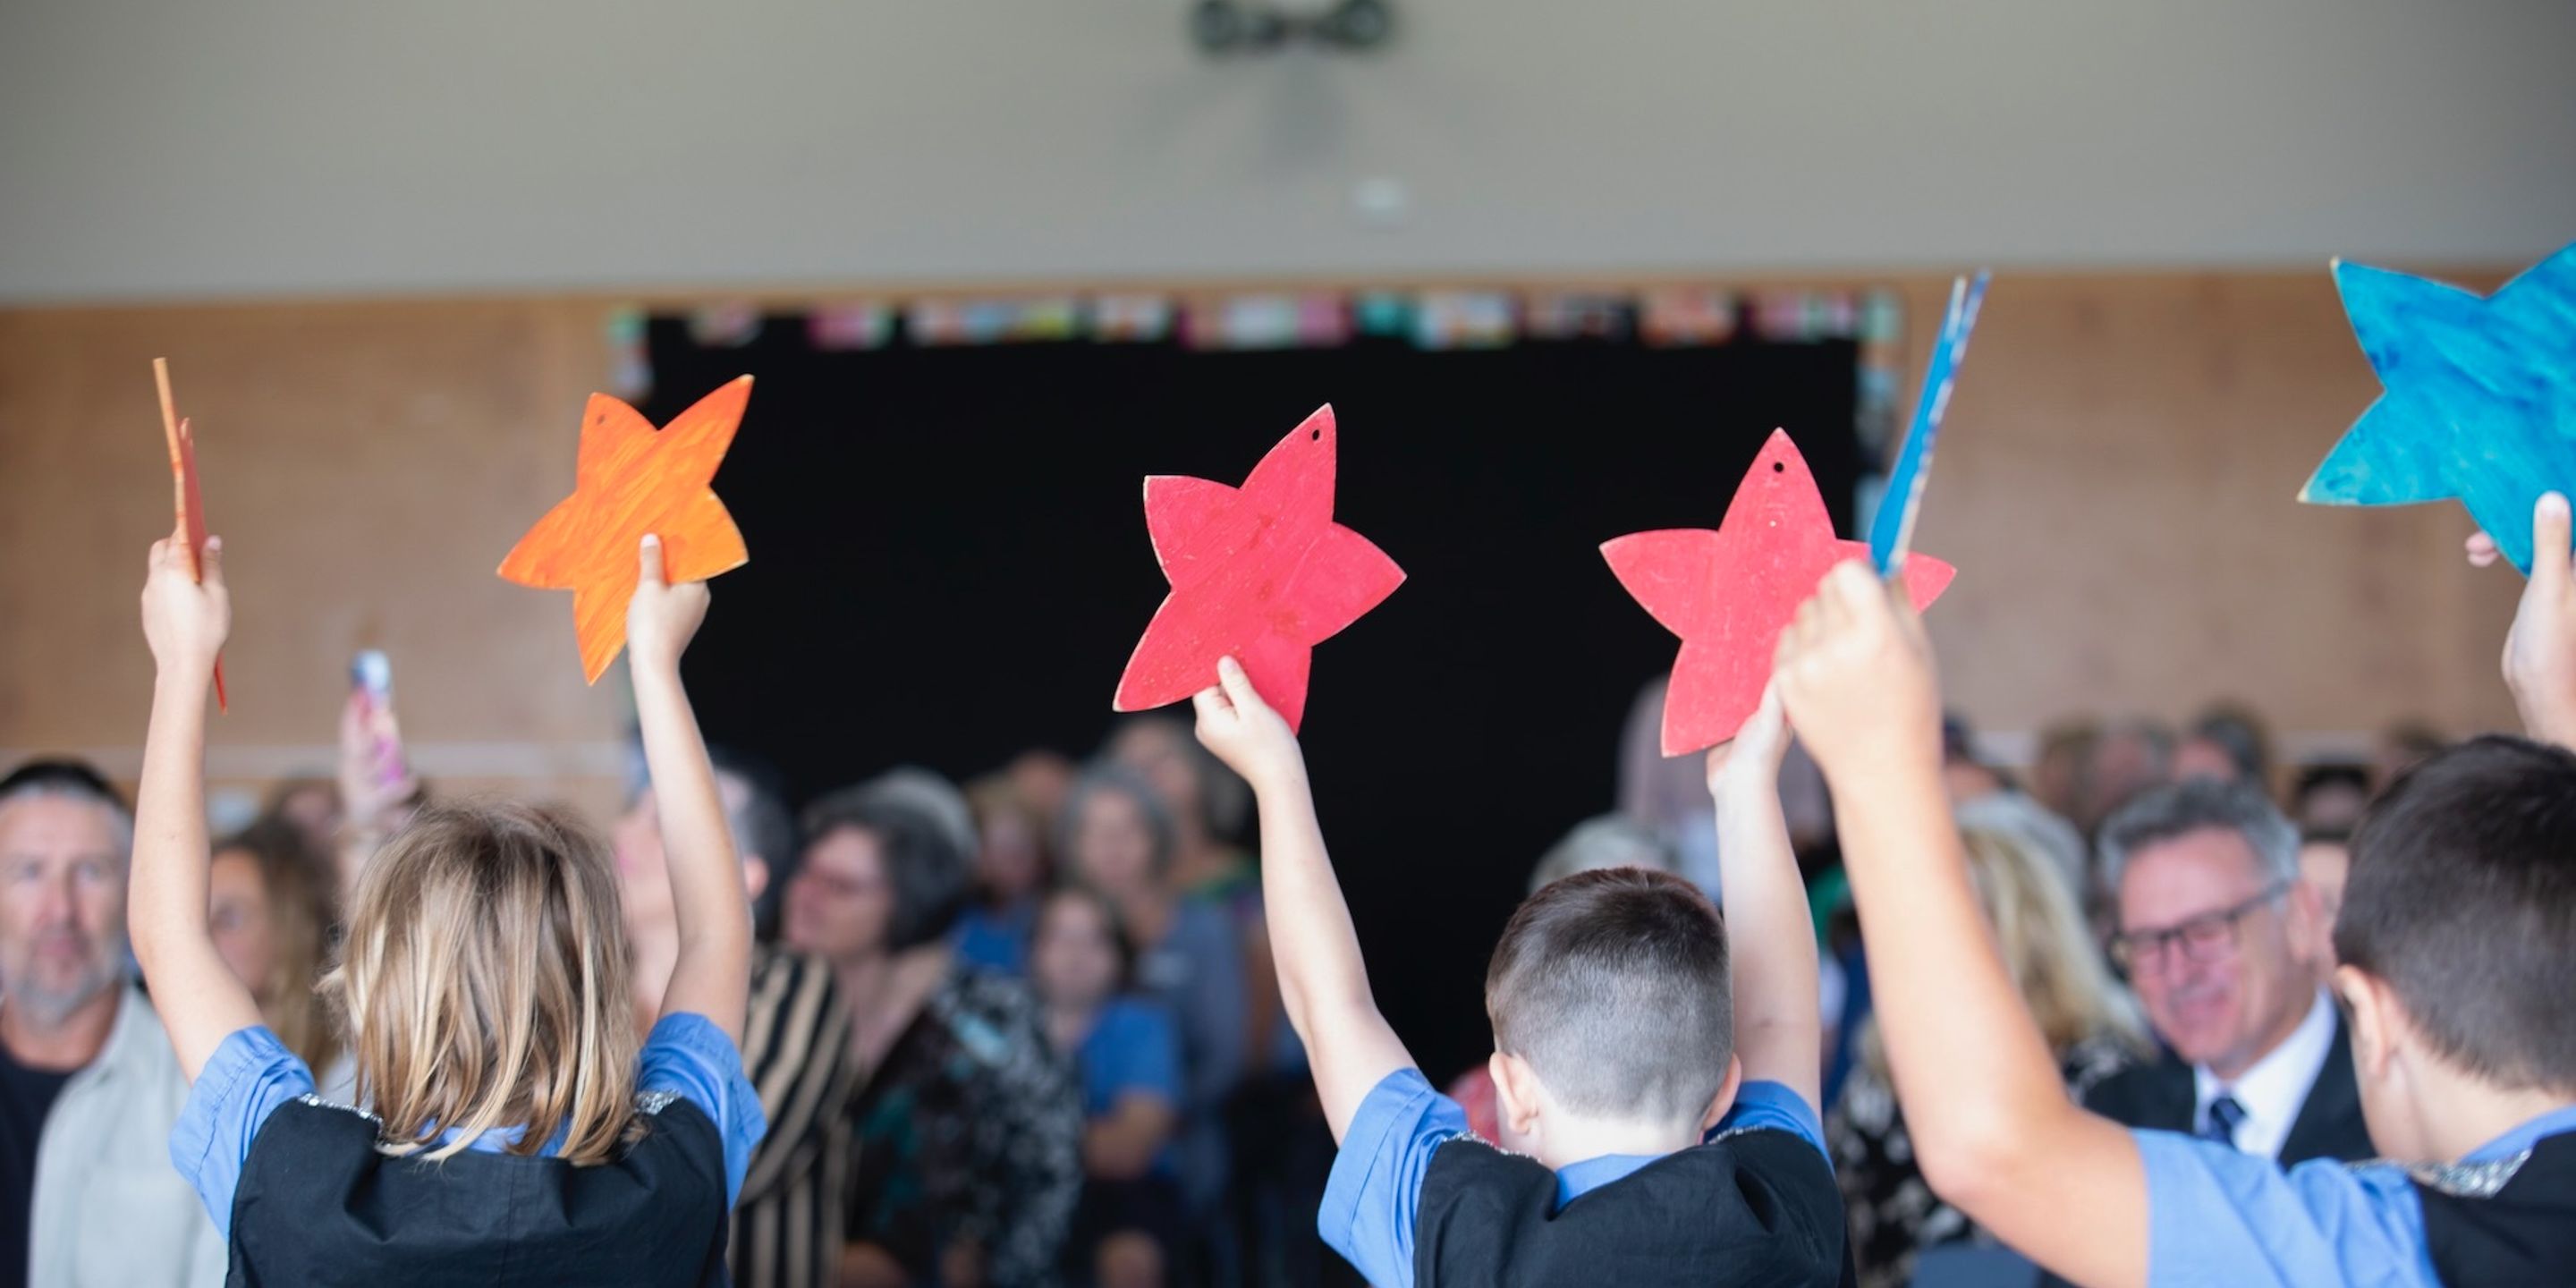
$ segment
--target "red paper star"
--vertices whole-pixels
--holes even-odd
[[[1295,730],[1300,723],[1308,687],[1311,647],[1339,632],[1386,598],[1405,579],[1402,571],[1369,540],[1331,520],[1336,458],[1335,420],[1327,404],[1265,454],[1240,488],[1188,476],[1151,476],[1145,480],[1145,509],[1151,540],[1171,589],[1129,661],[1112,705],[1116,711],[1138,711],[1177,702],[1216,682],[1218,658],[1231,654],[1242,664],[1255,687]]]
[[[586,409],[578,452],[575,492],[543,516],[510,552],[497,571],[506,580],[541,589],[570,589],[586,680],[595,683],[625,644],[626,611],[639,577],[638,546],[648,532],[661,537],[666,578],[672,583],[704,580],[747,563],[747,550],[738,528],[709,486],[746,409],[753,378],[745,375],[708,394],[659,431],[629,405],[606,394],[593,394]]]
[[[1719,530],[1664,530],[1631,534],[1603,544],[1602,551],[1624,587],[1657,621],[1682,639],[1666,700],[1661,742],[1665,756],[1683,755],[1728,740],[1755,710],[1770,676],[1778,636],[1835,562],[1869,558],[1868,543],[1837,539],[1808,465],[1784,431],[1774,430],[1738,489]],[[1917,610],[1935,601],[1955,575],[1953,566],[1920,553],[1909,556],[1900,575]]]

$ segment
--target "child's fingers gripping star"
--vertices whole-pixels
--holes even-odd
[[[1939,700],[1929,645],[1903,588],[1881,581],[1864,563],[1848,561],[1835,565],[1783,634],[1775,657],[1775,681],[1790,724],[1830,777],[1894,758],[1939,754]]]
[[[1199,740],[1219,759],[1257,788],[1269,777],[1298,765],[1301,756],[1294,735],[1284,720],[1257,691],[1238,662],[1230,656],[1219,660],[1219,683],[1193,695]]]
[[[2539,498],[2534,509],[2532,566],[2504,645],[2501,669],[2529,732],[2535,739],[2576,746],[2576,553],[2571,553],[2571,514],[2567,497],[2552,491]]]
[[[1706,781],[1712,795],[1722,797],[1731,789],[1774,791],[1790,739],[1777,681],[1765,687],[1761,703],[1732,739],[1710,749],[1706,763]]]
[[[639,579],[628,609],[628,646],[636,665],[674,667],[706,616],[712,594],[704,581],[671,584],[665,579],[664,552],[659,536],[647,533],[639,543]]]
[[[192,559],[184,529],[152,545],[147,562],[147,581],[140,599],[146,640],[160,669],[173,674],[202,672],[209,675],[229,631],[229,599],[223,576],[220,538],[209,538],[203,552],[201,583],[198,563]]]

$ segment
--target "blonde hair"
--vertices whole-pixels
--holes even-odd
[[[440,803],[425,808],[369,862],[359,883],[340,964],[323,983],[346,1017],[360,1095],[381,1121],[382,1150],[399,1156],[422,1151],[445,1129],[459,1134],[427,1157],[449,1158],[484,1132],[520,1128],[510,1154],[536,1155],[561,1131],[560,1157],[579,1166],[611,1161],[636,1127],[634,1068],[637,1055],[628,955],[613,864],[605,843],[562,812],[508,803]]]
[[[1972,826],[1960,832],[1971,883],[2008,973],[2051,1051],[2061,1056],[2082,1043],[2105,1039],[2140,1055],[2149,1050],[2144,1025],[2134,1000],[2116,984],[2104,964],[2061,869],[2038,845],[2013,831]],[[1874,1021],[1863,1039],[1863,1057],[1874,1071],[1885,1074],[1884,1054]]]

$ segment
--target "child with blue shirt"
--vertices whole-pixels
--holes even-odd
[[[724,1283],[727,1216],[764,1123],[737,1048],[747,1002],[752,934],[747,897],[708,759],[676,667],[709,602],[704,584],[666,585],[658,541],[644,537],[627,629],[638,716],[658,801],[681,943],[658,1022],[638,1047],[616,873],[605,842],[551,811],[495,803],[433,806],[390,839],[359,878],[339,967],[324,981],[346,1021],[364,1110],[321,1102],[310,1070],[262,1024],[256,1003],[216,955],[205,918],[209,872],[203,781],[206,688],[231,620],[218,542],[208,541],[200,585],[183,532],[153,546],[141,615],[159,671],[140,787],[129,917],[134,948],[191,1089],[170,1153],[228,1239],[232,1284],[410,1283],[711,1285]]]
[[[1065,1252],[1065,1266],[1072,1281],[1107,1288],[1152,1288],[1166,1281],[1169,1257],[1181,1232],[1181,1200],[1171,1143],[1178,1124],[1183,1092],[1177,1028],[1167,1010],[1128,993],[1135,953],[1107,897],[1079,885],[1059,887],[1039,900],[1027,952],[1031,986],[1042,1005],[1049,1042],[1059,1055],[1071,1058],[1081,1079],[1085,1126],[1082,1144],[1084,1184]]]
[[[2351,842],[2350,874],[2335,926],[2335,988],[2345,1008],[2363,1110],[2373,1142],[2390,1162],[2349,1165],[2319,1159],[2282,1172],[2270,1159],[2178,1133],[2124,1129],[2067,1101],[2040,1035],[1982,927],[1941,782],[1939,701],[1931,651],[1911,606],[1857,563],[1835,567],[1781,640],[1775,678],[1794,727],[1834,785],[1841,842],[1866,936],[1882,1039],[1923,1174],[1935,1190],[2016,1249],[2069,1280],[2102,1288],[2158,1283],[2269,1287],[2566,1284],[2576,1275],[2576,959],[2576,691],[2576,585],[2567,501],[2553,493],[2537,505],[2533,570],[2505,650],[2505,674],[2533,740],[2487,736],[2433,756],[2406,773],[2372,806]]]
[[[1267,909],[1286,1012],[1306,1046],[1327,1120],[1340,1146],[1318,1222],[1323,1238],[1380,1288],[1458,1284],[1827,1285],[1848,1279],[1843,1212],[1825,1152],[1816,1104],[1820,1049],[1815,947],[1775,788],[1786,740],[1777,703],[1768,702],[1730,749],[1712,753],[1728,919],[1694,886],[1668,874],[1621,868],[1569,876],[1532,895],[1507,925],[1487,975],[1487,1001],[1497,1048],[1490,1062],[1504,1123],[1535,1157],[1507,1154],[1469,1134],[1461,1107],[1433,1090],[1375,1006],[1356,936],[1326,853],[1296,738],[1229,657],[1196,703],[1200,739],[1256,789]]]

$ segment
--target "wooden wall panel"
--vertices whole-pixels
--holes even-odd
[[[2288,274],[2006,277],[1990,296],[1951,411],[1918,541],[1963,569],[1932,623],[1953,699],[1994,731],[2027,731],[2072,710],[2182,718],[2214,698],[2250,700],[2298,747],[2348,749],[2398,718],[2426,718],[2454,731],[2508,725],[2513,715],[2494,663],[2520,582],[2508,571],[2467,569],[2459,543],[2474,527],[2456,505],[2368,509],[2299,506],[2293,499],[2311,468],[2379,391],[2324,272]],[[1940,313],[1943,283],[1907,285],[1919,345]],[[2462,283],[2490,289],[2503,274],[2481,274]]]
[[[241,777],[327,766],[352,650],[375,645],[392,654],[405,730],[431,774],[610,804],[622,699],[617,685],[582,686],[564,597],[506,585],[492,571],[516,534],[570,487],[580,403],[605,371],[597,307],[545,301],[101,309],[0,313],[0,657],[0,748],[94,750],[115,772],[131,773],[148,709],[151,666],[135,610],[145,545],[169,529],[169,492],[148,362],[168,356],[181,409],[195,425],[213,529],[225,538],[236,621],[226,663],[234,711],[213,726],[210,763],[217,775]]]
[[[150,668],[133,608],[144,545],[167,528],[166,474],[148,360],[166,354],[202,444],[210,508],[233,556],[237,625],[228,660],[236,711],[215,726],[217,773],[240,780],[322,765],[352,649],[373,645],[393,652],[408,734],[443,780],[610,805],[625,704],[616,674],[594,691],[580,685],[565,598],[506,586],[491,571],[516,534],[569,486],[577,412],[606,369],[600,300],[516,299],[0,311],[0,759],[34,749],[81,749],[130,774],[148,706]],[[1963,569],[1933,620],[1951,693],[2009,752],[2044,721],[2075,710],[2177,717],[2218,696],[2253,700],[2299,748],[2346,749],[2389,721],[2413,715],[2458,731],[2510,723],[2494,660],[2519,582],[2507,572],[2472,573],[2457,555],[2469,523],[2454,506],[2364,512],[2300,507],[2291,500],[2307,471],[2377,390],[2324,272],[2005,276],[1991,295],[1953,410],[1918,543]],[[1947,279],[1902,277],[1920,348],[1937,322]]]

